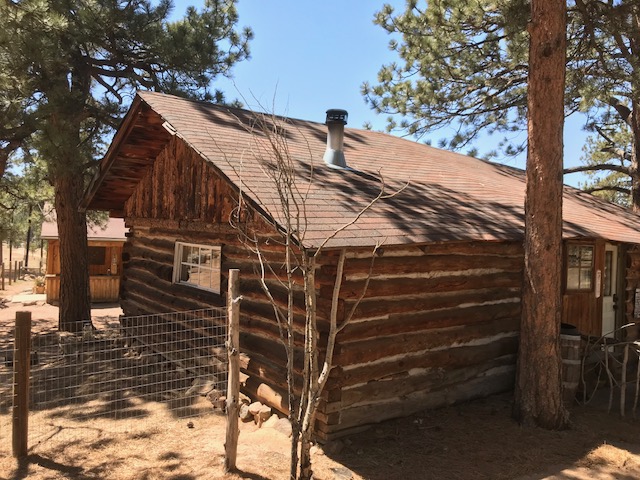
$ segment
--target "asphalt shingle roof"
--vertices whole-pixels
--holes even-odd
[[[231,181],[277,219],[281,209],[276,190],[265,174],[265,159],[272,157],[267,136],[257,124],[263,121],[269,128],[278,127],[289,153],[296,167],[298,188],[306,193],[307,227],[303,242],[308,246],[317,245],[338,228],[352,220],[380,191],[382,178],[389,193],[402,189],[396,196],[377,201],[357,222],[338,234],[327,246],[365,246],[377,243],[398,244],[478,240],[513,240],[523,238],[525,182],[524,171],[439,149],[379,132],[345,128],[344,153],[349,169],[337,169],[326,166],[322,159],[326,146],[327,127],[323,123],[277,117],[150,92],[141,92],[132,110],[146,104],[161,117],[165,124]],[[588,237],[640,244],[640,217],[622,208],[570,187],[565,187],[563,204],[564,238]],[[90,199],[101,188],[100,183],[117,162],[118,145],[127,144],[120,132],[103,163],[100,179],[89,193]]]

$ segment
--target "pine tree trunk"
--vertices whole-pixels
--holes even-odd
[[[565,62],[566,50],[566,5],[564,0],[533,0],[531,6],[528,101],[528,151],[525,211],[525,259],[520,342],[515,391],[514,416],[521,423],[551,429],[565,428],[569,416],[562,401],[561,362],[559,347],[559,333],[561,317],[562,183]]]
[[[631,184],[631,200],[632,210],[637,213],[640,212],[640,145],[638,144],[640,141],[640,104],[636,101],[634,96],[631,107],[632,113],[630,121],[632,133],[632,144],[630,168]]]
[[[91,322],[90,292],[89,283],[86,215],[78,210],[84,190],[83,176],[68,172],[64,172],[54,176],[55,204],[60,245],[60,268],[59,329],[68,332],[81,332],[84,324]]]

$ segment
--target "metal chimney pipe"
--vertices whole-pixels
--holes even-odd
[[[334,167],[343,168],[347,167],[343,150],[344,138],[344,127],[347,123],[348,113],[346,110],[338,109],[330,109],[326,111],[326,124],[328,128],[327,141],[327,146],[323,158],[324,162],[328,165]]]

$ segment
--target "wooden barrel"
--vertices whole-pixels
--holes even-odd
[[[582,359],[581,346],[581,337],[576,328],[572,329],[562,328],[560,336],[560,346],[562,362],[562,375],[563,397],[565,403],[568,407],[573,404],[578,389],[581,371],[581,363]]]

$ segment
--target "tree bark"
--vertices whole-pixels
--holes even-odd
[[[629,167],[631,179],[631,200],[632,210],[637,213],[640,212],[640,177],[639,160],[640,154],[638,142],[640,141],[640,105],[635,98],[632,101],[632,114],[630,120],[630,125],[632,132],[632,146],[630,167]]]
[[[32,223],[31,218],[33,211],[33,207],[31,204],[28,211],[29,213],[28,223],[28,227],[26,235],[25,258],[24,262],[25,268],[28,268],[28,264],[30,247],[32,234]]]
[[[91,324],[90,294],[88,264],[88,250],[86,216],[78,210],[84,191],[83,176],[70,171],[60,173],[54,176],[55,204],[60,245],[60,269],[59,330],[73,332],[81,332],[84,324]]]
[[[538,426],[549,429],[565,428],[569,416],[562,402],[561,361],[559,347],[559,333],[561,316],[562,177],[565,67],[566,47],[566,3],[562,0],[533,0],[531,5],[528,100],[528,150],[525,210],[525,256],[520,343],[515,391],[514,416],[522,424]]]

